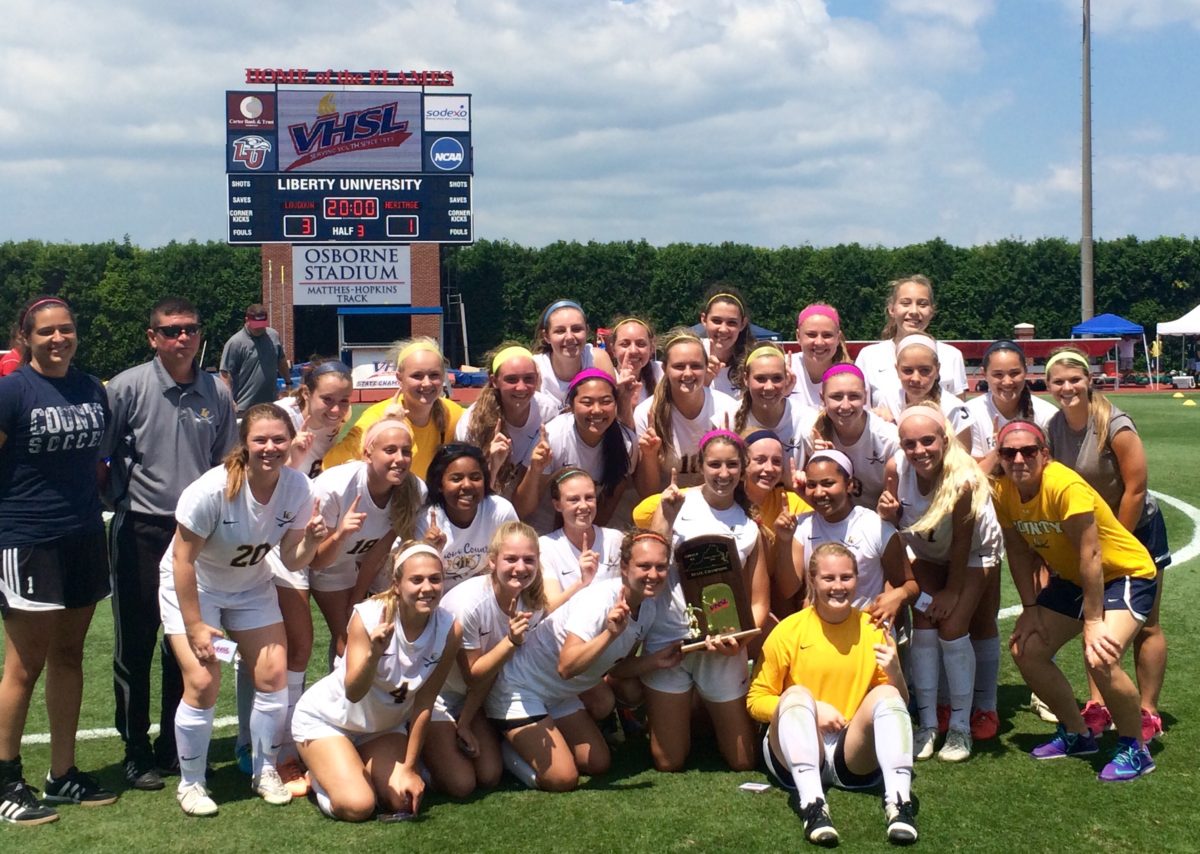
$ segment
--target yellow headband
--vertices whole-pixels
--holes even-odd
[[[711,297],[706,304],[706,311],[711,308],[712,304],[717,301],[728,301],[736,304],[743,315],[745,314],[745,309],[743,303],[737,296],[725,292],[721,292]]]
[[[646,321],[631,316],[622,319],[612,325],[612,330],[615,338],[616,330],[622,325],[629,323],[635,323],[644,327],[649,334],[650,329]]]
[[[1053,355],[1047,360],[1044,370],[1048,374],[1052,366],[1062,362],[1070,362],[1082,367],[1086,371],[1090,373],[1090,365],[1080,354],[1069,351],[1062,351]]]
[[[675,344],[681,341],[688,341],[703,345],[699,337],[689,331],[684,333],[680,333],[667,340],[667,342],[662,346],[662,350],[665,354]]]
[[[498,352],[492,361],[491,368],[493,374],[497,372],[504,363],[511,359],[520,357],[533,359],[533,354],[528,348],[518,345],[514,345],[505,348]]]
[[[423,351],[427,351],[432,352],[444,359],[443,355],[436,345],[426,341],[414,341],[403,347],[399,352],[396,359],[396,368],[399,370],[407,358],[416,352]]]
[[[746,358],[744,364],[748,366],[753,361],[759,358],[767,356],[771,356],[783,359],[786,366],[786,354],[777,347],[770,345],[761,345],[752,351]]]

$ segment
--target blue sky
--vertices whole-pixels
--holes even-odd
[[[452,69],[460,91],[473,93],[476,237],[539,245],[558,240],[648,239],[651,243],[736,241],[768,246],[848,242],[900,245],[941,237],[964,246],[1010,237],[1079,236],[1079,0],[646,0],[475,0],[322,4],[290,2],[179,4],[134,0],[101,4],[64,0],[7,0],[0,47],[0,238],[84,242],[129,237],[139,245],[224,238],[223,91],[240,87],[244,66]],[[1093,16],[1096,236],[1196,235],[1200,188],[1194,84],[1200,77],[1200,0],[1096,0]]]

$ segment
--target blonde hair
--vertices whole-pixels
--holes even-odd
[[[416,525],[422,500],[417,476],[409,471],[402,482],[391,490],[388,506],[388,517],[391,528],[401,540],[409,540],[415,537]],[[363,453],[365,457],[383,431],[372,437],[369,445],[364,441]],[[404,422],[397,421],[395,429],[403,429],[412,442],[413,438],[411,430]]]
[[[226,473],[226,484],[224,496],[227,501],[234,501],[246,481],[246,469],[249,457],[247,441],[250,429],[254,423],[261,421],[276,420],[281,421],[285,426],[290,439],[295,439],[296,433],[291,419],[279,405],[271,403],[260,403],[251,407],[243,417],[239,429],[239,442],[226,454],[223,463]]]
[[[806,604],[813,605],[815,600],[813,580],[816,576],[820,560],[828,556],[847,558],[850,562],[856,578],[859,574],[857,558],[851,550],[840,542],[829,541],[819,545],[812,551],[806,567],[805,578],[807,590],[806,595]]]
[[[950,432],[947,423],[936,405],[929,402],[920,402],[909,408],[922,407],[934,411],[930,417],[937,425],[944,449],[941,469],[934,481],[929,505],[921,516],[904,530],[908,533],[920,535],[933,532],[947,515],[951,514],[960,498],[966,491],[971,493],[969,519],[976,519],[990,497],[990,484],[983,470]]]
[[[533,582],[521,592],[520,598],[530,610],[544,609],[547,605],[547,600],[541,566],[539,539],[536,530],[526,523],[518,521],[508,521],[501,524],[494,532],[487,549],[488,560],[494,571],[497,557],[504,541],[511,537],[522,537],[531,542],[538,560]]]
[[[384,621],[390,623],[394,621],[399,610],[400,596],[396,589],[398,581],[403,578],[403,567],[410,560],[421,555],[425,555],[436,559],[444,572],[445,566],[444,560],[433,549],[423,542],[409,539],[403,541],[395,552],[395,556],[388,556],[391,563],[389,575],[389,583],[387,589],[370,598],[384,603]],[[398,559],[407,549],[414,546],[427,546],[427,549],[411,555],[402,562]]]
[[[674,408],[670,383],[665,370],[663,376],[659,379],[652,398],[651,408],[654,418],[654,428],[661,441],[658,453],[660,462],[665,462],[668,454],[673,445],[672,413]],[[687,327],[677,327],[666,334],[667,341],[663,349],[663,360],[665,369],[670,351],[681,343],[688,343],[700,347],[703,355],[704,351],[702,340]]]
[[[389,355],[391,360],[395,366],[397,375],[404,377],[403,361],[416,352],[425,351],[435,353],[438,357],[444,372],[448,364],[445,357],[436,341],[429,336],[417,336],[395,342]],[[447,410],[442,398],[440,397],[432,404],[431,418],[437,430],[442,442],[448,441],[448,419]]]
[[[523,347],[520,343],[505,340],[487,353],[485,359],[488,380],[470,410],[470,416],[467,428],[466,440],[486,452],[491,443],[497,429],[503,422],[503,409],[499,390],[495,382],[500,365],[494,365],[495,358],[510,348]],[[501,493],[518,472],[518,464],[513,461],[510,456],[497,474],[495,486],[496,491]],[[531,399],[531,414],[537,402]],[[538,373],[537,364],[534,360],[534,372]]]
[[[930,346],[926,346],[924,341],[919,344],[914,343],[910,346],[921,346],[932,352],[933,362],[935,370],[933,377],[933,382],[925,400],[940,403],[942,393],[940,371],[941,367],[939,355],[936,348],[936,340],[926,333],[913,333],[913,338],[918,335],[929,339]],[[899,363],[901,351],[896,352],[896,372],[899,380]],[[904,394],[907,398],[907,390],[905,389]],[[906,350],[911,348],[905,346]]]
[[[746,429],[746,425],[753,403],[752,397],[749,387],[750,367],[751,363],[763,358],[776,357],[782,360],[785,374],[785,379],[789,369],[787,355],[782,349],[773,344],[758,344],[745,360],[743,375],[745,387],[734,421],[734,431],[741,433]]]
[[[1098,456],[1107,452],[1109,445],[1109,425],[1112,415],[1112,404],[1103,393],[1093,388],[1090,381],[1090,361],[1086,354],[1077,348],[1067,346],[1058,348],[1051,352],[1047,362],[1060,354],[1066,354],[1068,358],[1061,360],[1050,367],[1053,369],[1063,362],[1074,364],[1081,369],[1089,380],[1087,384],[1088,416],[1095,434]],[[1047,381],[1049,381],[1049,372],[1047,372]]]
[[[889,282],[889,294],[885,307],[885,323],[880,336],[881,340],[890,340],[894,338],[898,327],[891,315],[891,310],[896,301],[899,288],[903,285],[909,283],[915,283],[923,286],[928,290],[931,306],[936,310],[933,285],[929,278],[920,274],[915,274],[896,279]]]

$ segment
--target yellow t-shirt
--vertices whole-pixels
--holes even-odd
[[[1008,477],[1000,477],[994,486],[994,506],[1001,526],[1015,530],[1042,557],[1049,569],[1067,581],[1080,585],[1079,550],[1066,533],[1062,523],[1074,516],[1093,512],[1098,529],[1104,582],[1125,576],[1155,578],[1156,569],[1146,549],[1117,519],[1102,497],[1077,473],[1062,463],[1051,461],[1045,468],[1038,494],[1028,502],[1022,502],[1016,486]]]
[[[747,696],[747,705],[750,715],[760,722],[769,723],[783,692],[792,685],[801,685],[808,689],[816,700],[832,705],[849,721],[870,690],[877,685],[888,684],[888,677],[876,663],[874,645],[885,643],[883,631],[872,624],[868,615],[855,609],[843,623],[825,623],[811,606],[787,617],[772,630],[765,641]]]
[[[413,459],[411,471],[424,481],[433,456],[439,446],[453,439],[458,421],[465,410],[462,406],[452,400],[444,398],[439,402],[446,408],[446,429],[440,436],[432,416],[426,426],[418,427],[407,421],[413,434]],[[364,411],[346,434],[326,455],[323,460],[324,470],[345,462],[362,459],[362,440],[370,426],[380,420],[392,401],[390,397],[374,404]]]

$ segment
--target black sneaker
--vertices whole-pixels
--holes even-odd
[[[22,778],[6,783],[0,790],[0,821],[21,825],[38,825],[57,821],[59,816],[56,810],[40,802],[36,796],[36,789],[30,788]]]
[[[805,805],[800,805],[797,793],[793,793],[791,797],[791,806],[803,820],[805,835],[809,842],[826,847],[835,847],[839,841],[839,835],[831,820],[829,811],[825,800],[819,798]]]
[[[916,808],[913,801],[901,801],[898,794],[894,803],[887,801],[886,795],[884,801],[884,810],[887,823],[887,836],[889,841],[896,844],[911,844],[916,842],[918,837],[916,822]]]
[[[95,778],[82,772],[73,765],[63,777],[53,779],[48,772],[45,783],[45,800],[54,803],[71,803],[86,806],[100,806],[113,804],[119,798],[116,793],[103,789]]]
[[[163,789],[165,784],[157,768],[152,749],[148,744],[140,747],[134,747],[127,749],[124,765],[125,779],[133,789],[148,791],[155,791]]]

